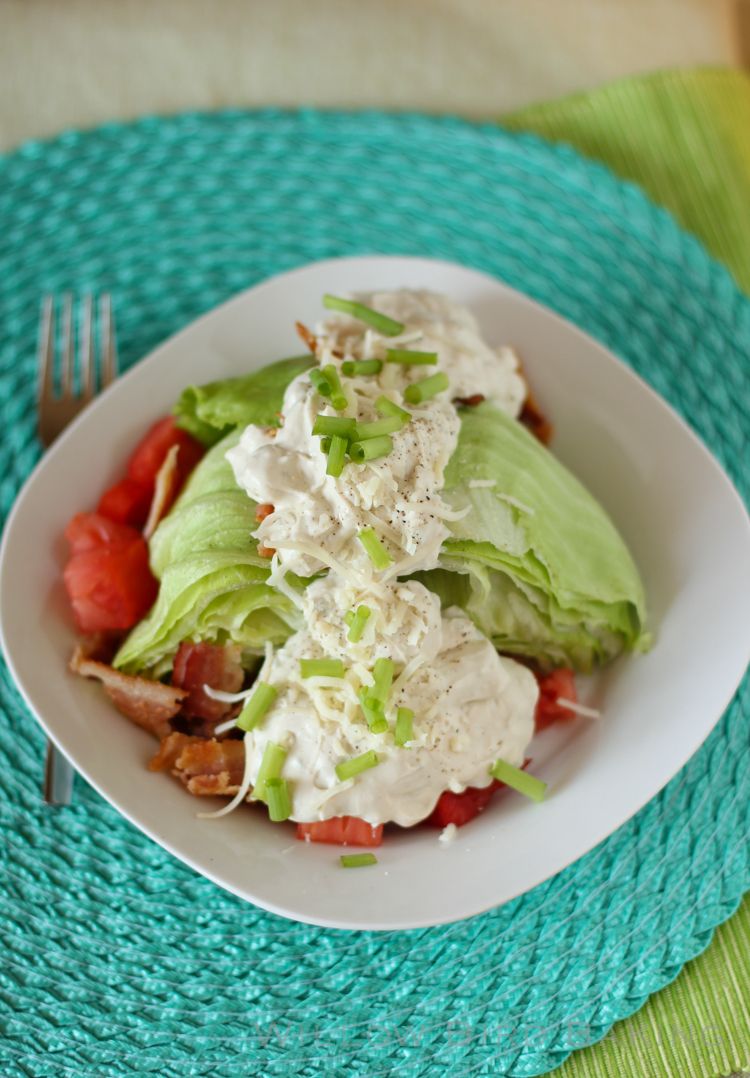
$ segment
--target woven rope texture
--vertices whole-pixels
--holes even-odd
[[[746,837],[750,815],[747,682],[704,747],[656,799],[592,853],[534,891],[487,915],[441,928],[401,933],[351,934],[291,924],[225,894],[154,846],[79,780],[73,807],[53,812],[39,805],[43,741],[5,671],[0,679],[3,866],[0,923],[5,951],[0,973],[0,1069],[4,1076],[262,1076],[528,1076],[544,1073],[636,1009],[707,945],[713,928],[732,913],[750,880]],[[116,302],[121,359],[128,365],[197,315],[268,275],[320,258],[367,252],[417,254],[452,259],[494,274],[567,316],[621,355],[697,429],[747,496],[750,307],[723,269],[637,190],[567,150],[490,127],[422,117],[263,112],[153,119],[29,145],[0,162],[0,501],[4,514],[40,452],[34,437],[34,346],[39,298],[44,292],[110,290]]]

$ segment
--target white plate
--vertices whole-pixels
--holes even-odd
[[[656,794],[698,748],[722,714],[741,678],[750,650],[750,526],[744,508],[724,472],[687,427],[659,397],[600,345],[557,316],[489,277],[447,262],[398,257],[360,257],[319,263],[276,277],[240,295],[173,337],[111,387],[58,441],[25,484],[8,522],[0,562],[0,624],[6,656],[24,698],[47,732],[105,798],[145,833],[214,882],[271,911],[306,922],[341,928],[395,929],[442,923],[476,914],[519,895],[568,865],[615,830]],[[338,848],[297,843],[290,828],[270,824],[256,811],[240,811],[219,820],[196,820],[197,803],[175,781],[144,769],[156,743],[116,712],[98,685],[71,676],[65,667],[75,639],[59,577],[65,552],[61,532],[72,513],[94,506],[101,491],[117,477],[132,446],[155,418],[168,411],[184,386],[240,373],[300,350],[293,326],[295,318],[312,324],[320,315],[322,293],[403,287],[441,290],[474,309],[490,342],[517,346],[540,403],[555,424],[554,451],[603,503],[628,541],[644,577],[657,644],[648,656],[622,659],[596,678],[582,679],[583,698],[603,709],[602,721],[580,720],[542,735],[533,743],[534,772],[549,782],[550,798],[540,806],[507,794],[447,845],[438,842],[438,832],[421,828],[388,838],[373,868],[345,872],[338,866]]]

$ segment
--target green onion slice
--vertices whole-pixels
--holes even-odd
[[[343,868],[353,868],[369,866],[378,863],[375,855],[370,852],[362,852],[364,853],[340,855],[340,863]]]
[[[380,658],[376,660],[373,670],[374,685],[368,689],[368,697],[377,700],[384,707],[387,702],[388,695],[390,691],[393,679],[394,665],[392,660],[387,658]]]
[[[359,694],[360,705],[364,716],[371,731],[377,733],[384,732],[387,728],[387,722],[384,715],[382,703],[376,698],[370,695],[371,689],[362,689]],[[382,726],[385,721],[385,727]],[[374,729],[377,725],[378,729]]]
[[[278,694],[278,689],[265,682],[258,682],[254,691],[245,704],[237,719],[237,726],[244,731],[249,731],[258,725],[273,704]]]
[[[544,801],[547,788],[547,784],[524,771],[502,760],[497,760],[488,771],[492,776],[522,794],[537,802]]]
[[[300,660],[300,674],[303,679],[313,677],[320,677],[343,678],[345,675],[345,667],[343,661],[339,659],[333,659],[325,658],[323,659],[304,659]]]
[[[394,733],[395,744],[400,747],[404,747],[407,743],[413,739],[413,723],[414,713],[410,708],[404,707],[398,707]]]
[[[320,448],[323,453],[327,455],[330,451],[332,440],[332,436],[325,436],[320,438]]]
[[[368,620],[372,612],[368,606],[362,604],[356,608],[356,611],[352,611],[345,615],[345,621],[349,628],[347,636],[349,642],[356,643],[361,639]]]
[[[358,538],[360,542],[375,568],[379,570],[384,569],[391,564],[393,559],[372,528],[364,528],[358,534]]]
[[[315,368],[309,371],[309,378],[311,383],[318,393],[326,398],[330,398],[332,390],[331,385],[322,370]]]
[[[322,368],[322,372],[331,388],[330,397],[333,407],[338,411],[344,410],[347,406],[348,401],[341,385],[338,373],[335,367],[329,364]]]
[[[404,392],[404,398],[408,403],[416,405],[434,397],[439,393],[449,389],[449,380],[446,372],[439,372],[427,378],[409,385]]]
[[[368,360],[347,360],[342,363],[341,369],[343,374],[348,377],[357,376],[377,375],[381,372],[383,365],[382,361],[377,359],[372,359]]]
[[[269,780],[280,778],[282,768],[288,751],[278,744],[269,741],[266,745],[253,789],[253,796],[259,800],[266,800],[266,786]]]
[[[405,330],[404,325],[358,302],[326,294],[323,298],[323,306],[327,309],[336,310],[350,315],[371,326],[385,336],[397,336]]]
[[[438,361],[438,355],[434,352],[427,352],[405,349],[387,349],[386,354],[386,358],[388,362],[409,365],[435,365]]]
[[[350,418],[333,416],[318,415],[313,423],[312,434],[322,436],[338,436],[344,438],[351,439],[355,437],[356,429],[356,421]]]
[[[336,774],[340,781],[345,781],[375,766],[379,763],[379,758],[373,749],[361,755],[341,762],[335,768]]]
[[[360,442],[396,432],[400,430],[405,426],[406,422],[397,416],[387,416],[371,422],[361,423],[357,423],[356,430],[356,441]]]
[[[348,443],[346,438],[335,435],[331,437],[327,458],[326,474],[333,477],[339,477],[342,473],[345,462]]]
[[[390,454],[393,448],[392,438],[387,433],[378,437],[374,437],[359,441],[352,441],[349,446],[349,455],[354,462],[360,463],[381,458]]]
[[[272,822],[281,822],[287,820],[291,814],[291,797],[288,782],[280,778],[268,778],[265,784],[265,797],[268,808],[269,817]]]
[[[411,418],[411,413],[400,407],[384,395],[377,398],[375,403],[375,407],[379,415],[383,417],[398,417],[402,419],[405,425]]]

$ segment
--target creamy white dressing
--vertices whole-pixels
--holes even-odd
[[[255,779],[268,740],[288,749],[282,775],[291,784],[293,820],[310,821],[351,814],[374,824],[393,821],[407,827],[428,816],[441,792],[489,784],[489,765],[498,758],[519,766],[531,736],[538,689],[533,675],[517,662],[502,657],[458,608],[441,613],[438,598],[419,583],[398,577],[435,567],[454,512],[440,496],[445,468],[456,446],[460,422],[453,399],[481,393],[515,417],[527,392],[510,349],[493,350],[483,341],[470,311],[432,292],[395,291],[356,297],[362,303],[405,324],[399,337],[385,337],[346,315],[333,315],[316,327],[317,361],[338,367],[348,359],[385,359],[387,347],[438,353],[438,365],[407,366],[387,362],[378,376],[340,377],[347,397],[347,409],[338,412],[314,389],[307,372],[293,381],[285,392],[280,429],[248,428],[227,456],[239,485],[257,502],[274,506],[254,533],[260,543],[275,550],[272,581],[283,588],[285,572],[308,576],[327,570],[297,600],[306,627],[292,636],[264,667],[264,677],[278,689],[278,697],[261,725],[245,737],[250,782]],[[412,414],[404,429],[392,434],[393,448],[387,456],[361,464],[348,462],[339,478],[326,475],[327,459],[311,429],[318,415],[345,416],[365,423],[379,418],[374,402],[383,394]],[[373,683],[372,665],[379,657],[393,660],[395,678],[385,713],[390,730],[374,735],[362,715],[358,692]],[[404,388],[438,370],[447,373],[450,388],[419,406],[404,404]],[[341,658],[346,668],[345,678],[301,678],[300,659]],[[336,776],[336,765],[371,750],[378,754],[378,765],[342,783]],[[386,570],[376,570],[357,536],[365,527],[373,530],[392,560]],[[414,739],[406,748],[395,745],[393,729],[398,706],[414,711]],[[364,604],[372,611],[360,641],[349,642],[345,615]]]

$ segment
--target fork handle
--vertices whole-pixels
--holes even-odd
[[[57,748],[52,741],[48,740],[46,749],[44,783],[44,800],[48,805],[57,806],[64,806],[71,804],[74,773],[73,768],[67,758]]]

